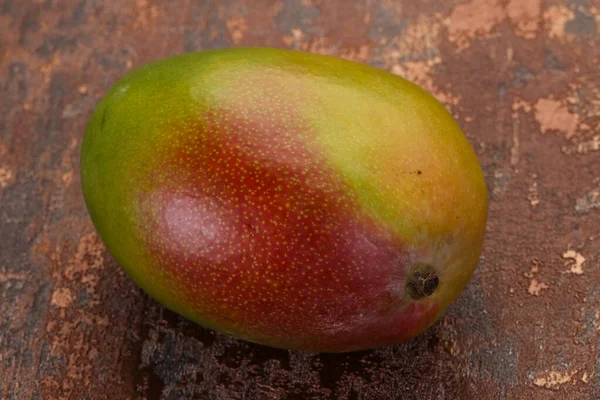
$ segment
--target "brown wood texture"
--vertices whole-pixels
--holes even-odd
[[[600,399],[600,94],[599,0],[197,0],[0,0],[0,399],[468,399]],[[432,329],[406,344],[358,353],[335,355],[290,352],[249,344],[203,329],[160,307],[124,276],[95,233],[83,203],[78,172],[78,157],[84,128],[93,106],[112,84],[128,70],[155,59],[188,51],[243,45],[275,46],[335,55],[380,67],[411,79],[434,93],[456,116],[481,160],[490,192],[490,216],[485,247],[477,273],[462,297]]]

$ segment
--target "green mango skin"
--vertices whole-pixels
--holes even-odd
[[[364,65],[332,57],[266,48],[237,48],[190,53],[154,62],[132,71],[116,83],[96,107],[86,129],[81,156],[81,181],[85,201],[96,229],[114,258],[137,284],[166,307],[206,327],[249,341],[281,348],[321,352],[345,352],[390,345],[413,337],[428,328],[459,295],[473,275],[482,247],[487,216],[487,190],[477,158],[454,119],[431,94],[398,76]],[[407,286],[420,265],[432,266],[440,282],[431,296],[413,296]]]

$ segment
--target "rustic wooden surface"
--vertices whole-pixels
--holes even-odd
[[[600,399],[600,90],[600,0],[183,0],[0,0],[0,399],[484,399]],[[431,90],[454,113],[479,155],[491,193],[489,229],[478,272],[456,305],[429,331],[408,343],[389,348],[344,355],[320,355],[276,350],[238,341],[201,328],[161,308],[124,276],[95,234],[81,198],[77,158],[86,121],[98,99],[125,71],[155,59],[187,51],[241,45],[266,45],[339,55],[401,74]]]

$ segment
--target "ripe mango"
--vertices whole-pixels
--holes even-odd
[[[428,328],[458,296],[473,275],[482,248],[487,214],[487,192],[480,166],[472,149],[454,119],[432,95],[409,81],[372,67],[332,57],[266,48],[237,48],[190,53],[154,62],[132,71],[115,84],[95,108],[86,129],[81,156],[81,180],[85,202],[98,233],[115,259],[135,282],[166,307],[206,327],[249,341],[281,348],[323,352],[344,352],[390,345],[413,337]]]

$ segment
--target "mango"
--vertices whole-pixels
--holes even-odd
[[[166,307],[203,326],[248,341],[280,348],[318,352],[346,352],[391,345],[418,335],[432,325],[465,288],[475,270],[482,247],[487,216],[487,193],[482,171],[473,150],[453,117],[431,94],[403,78],[366,65],[327,56],[265,48],[233,48],[190,53],[156,61],[129,72],[113,86],[96,107],[86,128],[81,154],[81,181],[84,198],[95,228],[117,262],[140,287]]]

